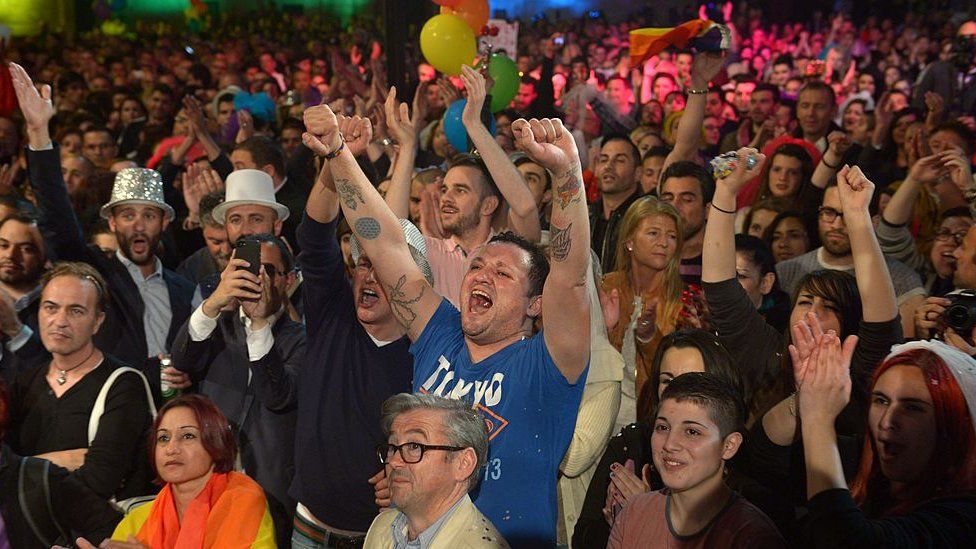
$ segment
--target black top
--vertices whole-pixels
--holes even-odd
[[[874,519],[869,518],[856,505],[847,489],[832,489],[821,492],[808,501],[808,513],[802,544],[807,547],[832,549],[852,547],[892,547],[953,548],[972,547],[976,542],[976,497],[949,497],[935,500],[922,504],[906,515]]]
[[[11,392],[11,424],[15,429],[8,437],[8,443],[20,455],[35,455],[56,451],[89,448],[83,466],[71,474],[105,500],[113,496],[121,499],[153,493],[147,449],[148,435],[152,420],[149,411],[147,394],[142,380],[133,373],[125,373],[118,377],[108,393],[96,436],[89,447],[88,440],[88,422],[97,397],[110,372],[125,365],[107,354],[101,364],[82,378],[58,399],[46,381],[47,366],[40,367],[24,373],[16,381]]]
[[[300,260],[303,267],[307,341],[305,364],[298,374],[298,419],[295,451],[296,473],[289,493],[309,509],[316,518],[333,528],[366,533],[377,512],[373,488],[367,481],[381,469],[374,447],[385,440],[380,424],[382,403],[392,395],[411,391],[413,360],[408,351],[410,341],[405,337],[382,346],[377,345],[357,320],[354,300],[336,237],[337,220],[324,224],[305,216],[296,233],[302,248]]]
[[[51,464],[48,471],[48,481],[51,510],[58,525],[73,537],[69,540],[61,540],[62,543],[72,543],[76,537],[83,537],[96,543],[111,536],[117,524],[122,517],[107,501],[87,488],[65,469]],[[21,458],[4,443],[0,455],[0,505],[7,535],[12,547],[18,549],[49,549],[34,534],[26,518],[20,503],[19,479]],[[42,517],[34,517],[34,513],[45,512],[26,504],[38,528],[43,522]],[[26,485],[40,481],[26,475],[24,481]],[[52,535],[49,541],[53,542],[58,533],[44,532],[45,536]]]
[[[788,335],[781,334],[766,322],[753,305],[736,279],[716,283],[703,283],[703,289],[710,308],[712,325],[740,373],[748,404],[752,410],[760,388],[774,386],[788,364],[784,355]],[[852,361],[851,373],[853,385],[851,399],[836,420],[838,445],[845,474],[849,480],[856,473],[864,441],[870,384],[873,371],[890,351],[892,345],[903,342],[900,316],[885,322],[860,322],[858,333],[859,339]],[[766,437],[761,421],[757,420],[748,438],[750,442],[743,450],[740,465],[743,472],[767,486],[773,492],[792,496],[794,505],[802,505],[805,501],[805,469],[802,440],[788,447],[777,446]],[[769,516],[785,531],[790,525],[782,523],[774,513]],[[774,395],[768,404],[787,396]]]
[[[618,226],[624,215],[633,202],[641,197],[641,189],[638,184],[633,194],[612,211],[608,219],[603,217],[603,201],[602,197],[589,205],[589,215],[591,231],[591,248],[597,255],[601,263],[602,272],[607,273],[615,271],[615,258],[618,236]]]

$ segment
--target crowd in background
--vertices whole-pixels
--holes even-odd
[[[778,24],[752,2],[688,8],[675,22],[709,18],[729,28],[730,48],[720,52],[670,48],[645,60],[631,59],[629,32],[647,25],[641,15],[622,22],[609,15],[522,21],[514,57],[521,79],[513,103],[488,115],[492,81],[476,65],[446,76],[422,60],[418,43],[402,45],[409,74],[394,79],[377,19],[363,16],[346,26],[317,15],[269,12],[221,17],[202,33],[186,34],[166,23],[137,22],[132,35],[86,34],[71,40],[49,33],[5,42],[0,87],[0,515],[0,547],[606,547],[965,546],[976,541],[976,178],[976,14],[936,9],[854,19],[844,12],[814,11],[809,20]],[[445,112],[461,98],[466,144],[453,138]]]

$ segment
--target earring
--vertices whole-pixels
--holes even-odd
[[[627,248],[628,251],[631,252],[633,251],[633,247],[632,245],[628,245]]]

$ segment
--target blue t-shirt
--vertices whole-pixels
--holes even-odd
[[[556,487],[559,466],[571,440],[585,382],[585,373],[572,386],[554,364],[541,333],[512,344],[477,364],[472,363],[461,328],[460,312],[444,299],[421,335],[409,348],[414,357],[414,391],[469,401],[483,414],[489,429],[489,452],[486,469],[478,490],[472,497],[479,510],[491,520],[512,547],[555,546],[557,514]]]

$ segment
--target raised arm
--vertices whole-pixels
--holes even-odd
[[[51,99],[51,87],[44,84],[39,92],[27,72],[19,65],[11,63],[9,68],[18,102],[25,121],[28,140],[28,167],[30,183],[36,195],[38,206],[42,213],[41,226],[46,238],[62,260],[87,260],[87,250],[81,228],[71,204],[60,167],[60,158],[50,136],[48,125],[55,112]]]
[[[862,319],[867,322],[888,322],[898,315],[898,307],[891,277],[876,237],[869,209],[869,205],[875,186],[862,172],[860,168],[844,166],[837,174],[838,191],[843,211],[843,215],[850,241],[857,284],[863,306]]]
[[[722,282],[736,277],[734,235],[736,196],[743,186],[762,171],[766,156],[751,148],[742,148],[737,153],[738,157],[735,170],[726,178],[717,180],[715,193],[711,203],[712,210],[705,227],[702,257],[702,282]],[[752,169],[748,168],[747,161],[751,155],[756,161]]]
[[[398,103],[396,99],[396,87],[390,89],[383,107],[387,124],[391,134],[400,147],[396,155],[390,184],[385,197],[387,205],[398,218],[409,219],[409,202],[412,179],[418,147],[418,139],[417,132],[420,113],[420,109],[414,108],[414,117],[412,120],[406,103]]]
[[[467,102],[462,114],[462,121],[467,132],[482,158],[491,176],[509,207],[509,227],[520,236],[537,243],[541,238],[541,229],[538,210],[534,198],[517,169],[481,121],[481,113],[486,97],[486,84],[484,76],[470,67],[463,66],[461,78],[468,93]]]
[[[377,275],[384,287],[397,318],[412,340],[416,340],[441,302],[441,297],[437,295],[413,260],[397,218],[388,207],[358,165],[351,149],[353,145],[365,147],[369,138],[363,134],[369,129],[368,119],[349,125],[346,137],[340,131],[339,120],[326,104],[306,110],[305,120],[308,131],[302,136],[305,144],[317,154],[334,157],[329,160],[333,179],[339,198],[340,206],[356,238],[371,261]]]
[[[811,179],[812,184],[819,189],[825,189],[834,177],[841,166],[845,154],[852,144],[851,140],[847,134],[839,131],[835,131],[830,133],[827,137],[828,147],[816,167]]]
[[[589,259],[589,220],[582,180],[581,164],[575,140],[559,119],[530,120],[520,119],[513,123],[512,128],[518,147],[534,161],[552,173],[554,203],[552,209],[550,247],[551,268],[543,289],[542,310],[545,344],[555,364],[570,383],[575,383],[587,366],[589,351],[589,330],[579,328],[589,326],[589,301],[586,288],[586,278]]]
[[[682,160],[696,160],[704,116],[708,85],[721,69],[725,61],[724,54],[708,52],[696,54],[691,71],[691,86],[688,96],[686,106],[679,125],[674,148],[666,158],[662,171],[666,170],[671,163]]]

